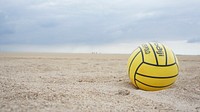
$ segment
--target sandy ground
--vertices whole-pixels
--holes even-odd
[[[200,112],[200,56],[178,56],[180,67],[180,72],[179,77],[175,84],[171,88],[164,90],[152,92],[140,90],[133,87],[128,77],[126,70],[126,66],[129,55],[115,55],[93,54],[35,54],[31,53],[27,54],[17,53],[0,53],[0,112],[13,111],[18,111],[22,112],[31,111],[35,112],[64,111],[72,111],[76,112],[89,111],[93,112],[100,111],[152,111],[158,112],[179,111]]]

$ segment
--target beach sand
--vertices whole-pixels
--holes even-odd
[[[159,112],[182,111],[193,111],[200,112],[200,56],[178,56],[180,67],[180,71],[179,76],[175,84],[174,84],[169,88],[164,90],[151,92],[137,89],[131,84],[127,74],[127,62],[129,55],[111,54],[57,54],[47,53],[43,54],[41,53],[0,53],[0,111],[3,112],[9,111],[24,112],[28,111],[31,112],[47,112],[51,111],[54,112],[71,111],[78,112],[89,111],[93,112],[104,111],[146,111]]]

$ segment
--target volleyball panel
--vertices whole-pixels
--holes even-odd
[[[175,54],[173,52],[175,60],[175,61],[178,68],[179,71],[179,63],[177,58]]]
[[[177,77],[177,75],[173,76],[175,77],[163,78],[158,78],[154,77],[156,78],[150,77],[146,77],[139,74],[136,74],[136,79],[141,83],[150,87],[159,88],[163,88],[168,86],[172,84],[173,84]],[[141,87],[139,86],[138,86],[139,88]]]
[[[136,82],[138,87],[141,89],[149,91],[153,91],[160,90],[170,87],[171,85],[164,87],[151,87],[147,85],[145,85],[137,81]]]
[[[136,71],[137,71],[137,69],[142,62],[142,55],[140,51],[139,53],[137,53],[135,57],[132,59],[129,67],[129,71],[128,71],[130,79],[135,86],[136,86],[135,81],[134,80],[136,79],[134,79]]]
[[[176,61],[175,57],[172,51],[169,47],[165,46],[167,54],[167,65],[169,65],[175,63]]]
[[[155,56],[157,60],[157,65],[166,65],[166,57],[167,59],[166,55],[165,48],[161,43],[151,42],[149,43],[154,52]]]
[[[149,76],[156,77],[169,77],[174,76],[178,74],[178,68],[176,64],[168,66],[157,66],[151,65],[144,63],[143,63],[138,70],[137,73]]]
[[[152,51],[151,46],[147,43],[145,44],[143,44],[140,46],[142,50],[143,54],[144,62],[154,64],[156,64],[156,60],[153,50]]]
[[[127,63],[128,69],[129,72],[130,63],[131,64],[133,59],[134,59],[137,54],[138,56],[138,54],[140,51],[140,49],[138,48],[134,50],[130,56],[128,60],[128,65]]]

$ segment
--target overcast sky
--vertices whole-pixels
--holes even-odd
[[[161,42],[172,48],[177,54],[200,54],[200,0],[0,0],[0,51],[47,52],[70,52],[85,53],[90,52],[113,53],[131,53],[139,44],[151,41]]]

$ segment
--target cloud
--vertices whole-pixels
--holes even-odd
[[[188,43],[187,40],[183,40],[179,41],[166,41],[161,43],[163,43],[172,49],[176,54],[191,55],[200,55],[200,44],[198,43]]]
[[[171,41],[188,40],[189,43],[192,42],[191,37],[198,37],[200,34],[200,8],[198,5],[200,1],[194,0],[187,1],[187,0],[178,1],[166,0],[147,0],[149,1],[141,0],[117,0],[113,1],[111,0],[107,1],[97,0],[57,0],[59,1],[51,0],[46,1],[24,0],[17,1],[9,0],[2,0],[0,3],[0,45],[5,45],[9,44],[18,45],[31,45],[33,46],[38,45],[42,46],[63,45],[72,45],[79,46],[91,45],[102,46],[112,44],[129,43],[137,41]]]
[[[188,40],[187,39],[187,43],[200,43],[200,38],[193,38]]]
[[[6,13],[0,10],[0,36],[14,33],[14,31],[11,25],[9,23],[8,24],[6,20],[7,16],[8,15],[4,14]]]
[[[43,22],[39,23],[40,26],[46,28],[56,27],[56,26],[60,24],[58,23],[53,20],[47,20],[45,21],[41,21]]]
[[[0,36],[9,34],[13,34],[14,32],[14,30],[6,26],[3,26],[4,28],[0,28]],[[2,27],[2,25],[0,25],[0,27]]]

